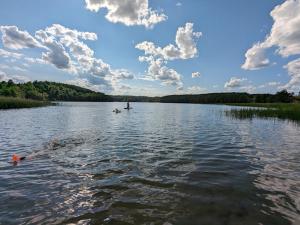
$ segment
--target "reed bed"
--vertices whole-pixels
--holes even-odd
[[[236,108],[225,111],[225,115],[240,119],[255,118],[272,118],[287,119],[295,121],[300,121],[300,104],[298,103],[247,103],[243,104],[231,104],[229,105],[240,106],[244,106],[241,108]]]
[[[21,98],[9,97],[0,96],[0,109],[8,109],[27,108],[40,107],[52,105],[52,103],[47,101],[40,101],[28,99]]]

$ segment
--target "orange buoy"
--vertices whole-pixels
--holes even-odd
[[[12,159],[13,162],[17,162],[20,161],[20,157],[16,154],[13,154]]]

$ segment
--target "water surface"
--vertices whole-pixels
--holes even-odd
[[[0,111],[0,224],[157,224],[172,225],[179,224],[215,224],[242,225],[265,224],[300,224],[300,126],[287,121],[258,119],[248,120],[233,120],[222,113],[230,106],[146,103],[134,103],[132,112],[123,110],[121,114],[113,114],[112,110],[117,107],[124,108],[124,103],[61,103],[61,105],[42,108]],[[13,153],[32,157],[16,165],[7,163]]]

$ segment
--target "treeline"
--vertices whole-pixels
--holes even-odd
[[[17,84],[10,80],[7,82],[4,81],[0,82],[0,96],[5,96],[23,98],[44,101],[100,101],[98,102],[107,101],[112,101],[112,98],[109,96],[99,92],[95,92],[88,89],[72,85],[60,83],[44,81],[39,81],[29,82],[21,84]]]
[[[7,82],[4,81],[0,82],[0,96],[14,97],[44,101],[93,101],[97,102],[110,101],[116,101],[123,102],[127,101],[134,102],[151,102],[174,103],[199,103],[203,104],[242,103],[287,103],[299,100],[293,93],[290,93],[285,90],[278,92],[275,94],[264,94],[232,93],[216,93],[192,95],[172,95],[161,97],[133,96],[111,96],[73,85],[44,81],[37,81],[20,84],[16,84],[11,79]]]
[[[155,97],[139,96],[111,96],[113,100],[113,101],[118,102],[128,102],[126,101],[133,102],[160,102],[160,97]]]
[[[192,103],[207,104],[214,103],[212,104],[225,103],[280,103],[289,103],[295,100],[293,93],[290,93],[285,90],[272,94],[259,94],[237,93],[212,93],[208,94],[190,95],[175,95],[165,96],[160,98],[160,102],[169,103]]]

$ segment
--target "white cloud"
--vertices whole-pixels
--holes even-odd
[[[65,81],[64,83],[70,84],[78,86],[89,89],[95,91],[108,92],[112,91],[112,87],[110,83],[105,81],[105,80],[98,78],[100,77],[93,76],[90,76],[86,77],[81,77],[71,80]]]
[[[118,88],[125,91],[131,90],[132,88],[128,85],[121,84],[121,86],[120,84]]]
[[[282,4],[277,6],[272,10],[270,14],[274,21],[270,34],[268,34],[264,41],[253,45],[253,47],[247,51],[246,56],[246,60],[242,67],[244,69],[252,70],[255,69],[259,69],[270,65],[269,59],[266,58],[265,53],[266,49],[273,47],[275,47],[278,54],[283,57],[286,57],[300,54],[300,0],[285,0]],[[282,87],[289,88],[296,85],[299,85],[298,80],[297,69],[298,61],[294,60],[285,67],[288,71],[292,78],[289,83]]]
[[[259,86],[257,87],[260,88],[275,87],[278,87],[281,83],[280,82],[272,81],[267,83],[266,83]]]
[[[0,29],[2,33],[2,41],[5,47],[8,48],[18,50],[18,49],[29,48],[38,48],[43,47],[39,42],[26,31],[21,31],[15,26],[0,26]]]
[[[0,64],[0,69],[7,71],[16,71],[23,72],[27,71],[27,68],[23,68],[19,66],[13,65],[4,64]]]
[[[288,71],[289,75],[291,76],[291,80],[285,85],[279,88],[286,89],[295,91],[299,91],[300,89],[300,58],[295,60],[294,60],[288,63],[285,67]]]
[[[250,93],[254,93],[256,91],[256,87],[255,86],[250,84],[251,85],[242,86],[241,85],[240,90]]]
[[[177,2],[176,5],[178,7],[182,6],[182,3],[181,2]]]
[[[144,56],[140,56],[139,59],[140,62],[148,62],[148,68],[146,76],[148,80],[160,80],[164,84],[169,85],[173,85],[182,86],[181,76],[178,72],[173,69],[166,67],[167,61],[178,59],[187,59],[196,57],[198,50],[197,51],[196,40],[201,36],[201,32],[193,32],[193,23],[186,23],[184,27],[179,27],[176,34],[176,46],[169,44],[164,47],[157,47],[154,43],[146,41],[137,44],[135,47],[140,50],[144,51]]]
[[[203,34],[200,32],[194,32],[193,29],[193,23],[186,23],[184,27],[179,27],[177,31],[175,40],[176,44],[176,47],[172,44],[168,44],[168,45],[162,48],[160,47],[156,47],[154,43],[146,41],[137,44],[135,47],[140,50],[144,51],[145,55],[149,55],[155,57],[159,57],[165,60],[186,59],[188,59],[196,57],[198,52],[196,44],[197,39]]]
[[[282,56],[286,57],[291,55],[300,54],[300,0],[287,0],[281,5],[276,6],[271,13],[272,19],[273,17],[274,23],[270,34],[266,40],[267,45],[272,46],[278,46],[278,53]]]
[[[200,72],[193,72],[192,74],[192,78],[196,78],[201,76]]]
[[[0,49],[0,57],[7,58],[13,58],[18,59],[22,58],[23,55],[19,53],[12,52],[4,50],[5,49]]]
[[[45,32],[51,35],[58,37],[63,37],[61,38],[69,37],[76,40],[77,39],[90,40],[94,41],[98,39],[97,34],[92,32],[82,32],[75,29],[73,29],[67,28],[59,24],[54,24],[50,27],[45,28]]]
[[[202,34],[201,32],[194,32],[193,29],[193,23],[186,23],[185,27],[179,27],[177,31],[176,38],[176,43],[180,50],[181,56],[181,58],[186,59],[192,58],[196,56],[197,52],[196,41],[195,43],[195,38],[198,38],[203,35]]]
[[[62,46],[57,54],[64,56],[59,62],[66,62],[62,64],[69,68],[75,73],[79,74],[80,79],[75,81],[80,85],[85,87],[89,86],[94,89],[96,88],[103,87],[103,85],[107,85],[111,90],[111,86],[116,84],[119,80],[126,79],[132,79],[134,78],[133,74],[126,70],[122,69],[113,70],[109,64],[105,63],[102,59],[98,59],[94,57],[94,51],[85,44],[82,40],[97,40],[97,34],[90,32],[83,32],[73,29],[67,28],[61,25],[57,24],[53,24],[52,26],[48,27],[44,30],[40,30],[36,32],[36,37],[44,43],[56,41],[55,42]],[[69,53],[66,53],[68,49]],[[68,64],[68,59],[70,63]],[[96,85],[97,87],[92,86]]]
[[[97,12],[101,9],[107,9],[106,19],[111,22],[116,23],[122,23],[128,26],[138,25],[142,25],[148,28],[152,28],[156,24],[166,20],[168,16],[155,10],[152,10],[149,6],[148,0],[89,0],[85,0],[87,9],[93,11]]]
[[[276,82],[275,81],[271,82],[268,82],[267,85],[270,86],[274,86],[272,87],[280,85],[280,82]]]
[[[47,47],[49,51],[43,54],[43,59],[49,62],[55,66],[60,69],[69,69],[74,72],[76,72],[76,68],[72,64],[71,57],[67,52],[65,48],[68,48],[71,55],[81,63],[82,59],[87,57],[89,61],[91,61],[95,52],[79,39],[86,40],[97,40],[97,36],[95,33],[87,32],[81,32],[74,29],[67,28],[59,24],[53,24],[52,26],[48,27],[44,30],[40,30],[36,32],[35,36]]]
[[[234,88],[241,87],[243,82],[247,80],[248,79],[242,78],[240,78],[232,77],[229,81],[225,83],[224,87],[227,88]]]
[[[187,92],[191,94],[199,94],[207,92],[207,89],[205,88],[203,88],[199,86],[192,86],[187,88]]]
[[[6,81],[11,80],[15,83],[25,83],[30,81],[31,80],[27,77],[18,75],[9,75],[5,73],[2,71],[0,71],[0,82],[2,81]]]
[[[42,46],[42,54],[41,58],[34,58],[0,49],[0,57],[11,58],[23,58],[26,62],[31,63],[48,64],[53,65],[58,69],[63,70],[76,76],[74,82],[81,86],[82,86],[103,91],[110,91],[118,86],[119,81],[125,79],[134,79],[133,75],[130,71],[123,69],[112,69],[110,65],[106,63],[101,59],[95,58],[94,52],[84,41],[88,40],[93,41],[98,39],[97,34],[90,32],[83,32],[65,27],[59,24],[55,24],[35,32],[35,39],[27,31],[20,31],[17,27],[13,26],[8,28],[15,30],[21,36],[26,36],[27,40],[26,45],[23,39],[22,40],[15,38],[14,41],[14,49],[19,49],[27,47],[38,47]],[[39,44],[28,44],[33,40]]]
[[[261,43],[256,43],[252,48],[247,51],[245,55],[246,59],[244,64],[242,66],[243,69],[248,70],[255,70],[260,69],[266,67],[270,65],[270,63],[269,59],[267,59],[265,55],[266,47]]]
[[[148,80],[159,80],[165,85],[171,85],[175,86],[176,85],[181,86],[182,84],[181,79],[181,75],[173,69],[169,68],[163,64],[165,64],[165,62],[160,58],[155,59],[151,57],[149,58],[146,57],[146,59],[149,64],[146,76],[147,81]]]
[[[228,90],[234,90],[232,89],[243,91],[243,92],[254,93],[256,91],[256,87],[252,84],[252,82],[245,78],[243,78],[231,77],[229,81],[225,83],[224,88]]]
[[[127,80],[134,79],[134,74],[129,71],[125,69],[118,69],[113,71],[114,77],[114,78],[118,80],[125,79],[129,79]]]
[[[62,44],[61,44],[54,40],[49,39],[43,43],[49,50],[47,53],[43,53],[42,55],[42,59],[47,62],[54,65],[55,66],[59,69],[70,69],[71,67],[71,59],[69,55],[65,50],[65,49]]]
[[[36,64],[47,64],[47,62],[42,59],[38,58],[26,57],[23,59],[29,63]]]

